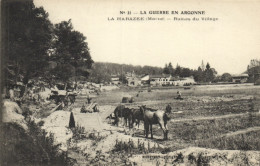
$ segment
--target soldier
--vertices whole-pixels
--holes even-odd
[[[181,94],[181,92],[179,91],[177,91],[177,99],[182,99]]]
[[[97,103],[94,103],[93,110],[93,112],[99,112],[99,110],[97,106]]]
[[[85,105],[83,104],[81,108],[81,112],[80,110],[81,113],[86,113],[87,111]]]

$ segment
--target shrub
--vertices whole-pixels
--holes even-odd
[[[87,138],[86,134],[85,129],[84,127],[77,125],[76,127],[72,129],[73,135],[73,137],[72,138],[77,141],[78,140],[84,139]]]
[[[116,143],[112,152],[123,152],[131,154],[135,154],[150,153],[165,153],[170,152],[170,149],[166,148],[162,148],[155,144],[154,145],[153,147],[150,146],[150,142],[147,143],[147,146],[145,146],[146,143],[138,141],[137,146],[135,145],[132,139],[128,139],[130,140],[127,142],[116,140]]]
[[[2,156],[2,165],[35,165],[33,166],[42,165],[65,165],[63,166],[69,165],[70,160],[65,152],[61,152],[59,149],[59,145],[54,145],[53,135],[47,136],[47,133],[38,126],[31,120],[28,124],[28,131],[25,131],[22,127],[17,124],[13,123],[3,123],[1,126],[1,130],[4,134],[2,136],[1,146]]]

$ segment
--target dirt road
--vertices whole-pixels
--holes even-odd
[[[236,132],[232,132],[225,134],[224,134],[218,137],[231,137],[237,135],[244,134],[255,131],[259,131],[260,129],[260,127],[251,127],[246,129],[235,131]]]
[[[208,120],[222,119],[227,118],[239,117],[243,116],[247,116],[250,114],[248,113],[241,113],[239,114],[232,114],[219,116],[215,116],[211,117],[213,116],[207,117],[198,117],[187,119],[172,119],[171,122],[176,123],[174,122],[178,122],[193,121]],[[260,113],[254,113],[252,114],[259,115]]]

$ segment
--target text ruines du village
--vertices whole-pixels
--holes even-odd
[[[119,15],[121,16],[113,17],[107,17],[108,21],[158,21],[184,21],[217,21],[220,20],[216,17],[210,17],[206,16],[206,12],[204,11],[141,11],[137,12],[131,11],[119,11]]]

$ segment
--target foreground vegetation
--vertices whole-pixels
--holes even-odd
[[[229,137],[223,137],[210,139],[206,140],[202,140],[198,142],[198,146],[201,147],[211,148],[225,150],[249,150],[260,151],[260,141],[259,134],[260,136],[260,131],[252,131],[254,132],[250,132],[243,134],[236,135]]]
[[[15,123],[5,123],[1,124],[1,132],[5,134],[2,135],[1,146],[2,157],[1,160],[3,166],[7,166],[11,165],[13,166],[17,165],[38,166],[53,165],[51,166],[60,165],[70,165],[70,160],[67,156],[67,153],[59,150],[59,145],[54,145],[54,138],[52,134],[48,136],[46,132],[33,122],[32,121],[28,123],[28,131],[24,130],[22,127]]]
[[[227,133],[233,132],[255,126],[260,126],[259,115],[251,115],[253,116],[248,116],[232,118],[216,119],[212,120],[208,120],[196,121],[197,120],[187,122],[173,123],[169,125],[170,131],[173,135],[173,137],[177,139],[182,139],[188,142],[192,142],[198,140],[203,140],[216,137]]]

